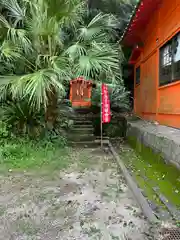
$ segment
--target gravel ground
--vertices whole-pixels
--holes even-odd
[[[118,171],[111,155],[103,152],[99,149],[74,149],[71,154],[74,163],[65,170],[60,172],[57,170],[54,172],[43,171],[33,172],[16,173],[12,171],[8,175],[0,177],[0,189],[1,193],[0,200],[0,240],[29,240],[36,239],[49,240],[59,239],[63,240],[98,239],[104,240],[117,239],[129,239],[137,240],[154,239],[151,234],[151,228],[136,203],[122,176]]]

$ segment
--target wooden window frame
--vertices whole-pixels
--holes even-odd
[[[160,57],[159,66],[159,86],[163,86],[180,80],[180,60],[177,61],[177,62],[174,60],[176,55],[178,46],[179,46],[178,43],[180,44],[180,40],[179,43],[177,40],[179,36],[180,38],[180,32],[179,32],[172,38],[160,48],[159,53]],[[167,49],[167,53],[166,51]]]
[[[135,83],[136,87],[137,85],[141,85],[140,84],[141,80],[140,82],[141,78],[141,67],[139,66],[137,66],[135,70]]]

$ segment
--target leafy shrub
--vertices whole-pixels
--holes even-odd
[[[120,84],[119,85],[115,84],[107,84],[108,86],[110,101],[112,111],[113,110],[117,110],[122,112],[127,111],[130,109],[129,100],[129,92],[127,91],[126,90],[124,86]],[[94,90],[93,88],[92,95],[92,105],[100,107],[101,97],[101,85],[98,85]]]
[[[55,141],[55,139],[59,139],[59,137],[63,137],[63,143],[65,143],[64,137],[65,135],[65,131],[73,126],[73,122],[71,119],[74,114],[74,112],[71,106],[69,106],[69,103],[64,101],[60,100],[54,114],[56,120],[52,123],[46,121],[45,112],[43,108],[40,110],[33,110],[30,107],[28,102],[24,99],[17,101],[9,101],[3,104],[1,110],[1,114],[0,118],[2,119],[0,123],[0,136],[3,135],[3,137],[11,133],[17,136],[27,136],[33,138],[46,138],[47,141]]]
[[[124,126],[123,122],[120,121],[119,123],[113,122],[107,125],[107,127],[105,129],[105,135],[109,136],[107,137],[113,137],[111,138],[118,137],[125,137],[125,134],[126,128],[124,128]]]
[[[70,129],[73,125],[74,121],[72,120],[75,115],[75,112],[71,105],[71,102],[68,100],[59,100],[58,102],[57,113],[57,117],[56,121],[55,126],[57,129],[62,129],[62,128],[66,130]]]
[[[30,136],[33,135],[38,135],[39,129],[44,127],[43,111],[33,111],[29,106],[28,102],[24,99],[21,100],[17,101],[9,101],[4,104],[3,103],[2,112],[2,120],[6,125],[9,131],[11,131],[15,134],[19,135],[26,135],[26,134]]]
[[[106,124],[103,124],[103,136],[106,136],[114,138],[117,137],[125,137],[126,133],[126,119],[123,117],[113,115],[112,118],[111,122]],[[101,134],[101,128],[100,121],[100,117],[95,117],[93,121],[94,133],[96,136],[100,136]]]
[[[110,92],[110,99],[111,105],[113,110],[117,109],[122,112],[127,111],[130,109],[129,100],[129,92],[127,91],[126,90],[124,86],[120,85],[111,85],[109,86]]]
[[[7,124],[5,122],[1,121],[0,122],[0,139],[3,139],[9,137],[9,132],[7,126]]]

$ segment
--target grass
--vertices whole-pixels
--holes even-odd
[[[132,168],[137,181],[141,188],[145,190],[145,192],[149,199],[157,200],[154,191],[150,188],[153,187],[159,187],[161,193],[167,198],[169,202],[175,205],[179,208],[180,206],[180,172],[175,166],[166,164],[162,158],[160,154],[155,154],[150,148],[146,147],[138,142],[133,138],[129,138],[129,143],[134,149],[134,151],[123,151],[122,155],[126,165]],[[139,176],[139,171],[149,179],[153,182],[151,183],[147,183],[144,179]],[[155,184],[152,186],[152,183]]]
[[[52,170],[65,168],[69,166],[71,160],[69,157],[69,152],[70,152],[69,148],[62,146],[60,140],[55,143],[47,142],[41,142],[28,140],[16,139],[8,140],[1,142],[0,149],[0,171],[2,172],[6,170],[10,171],[16,169],[22,170],[46,168]]]

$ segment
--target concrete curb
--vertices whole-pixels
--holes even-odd
[[[127,124],[127,130],[126,135],[127,139],[132,138],[139,143],[153,150],[154,153],[160,154],[166,163],[172,164],[178,169],[180,169],[180,133],[179,129],[175,129],[170,127],[160,125],[156,125],[145,121],[140,121],[130,122],[130,120]]]
[[[140,190],[134,181],[126,168],[124,164],[117,153],[116,152],[110,141],[108,143],[109,148],[115,159],[118,165],[122,171],[123,174],[126,180],[128,185],[133,193],[134,197],[135,197],[137,202],[141,208],[144,214],[147,218],[150,223],[158,223],[159,221],[153,212],[144,196],[142,194]]]

